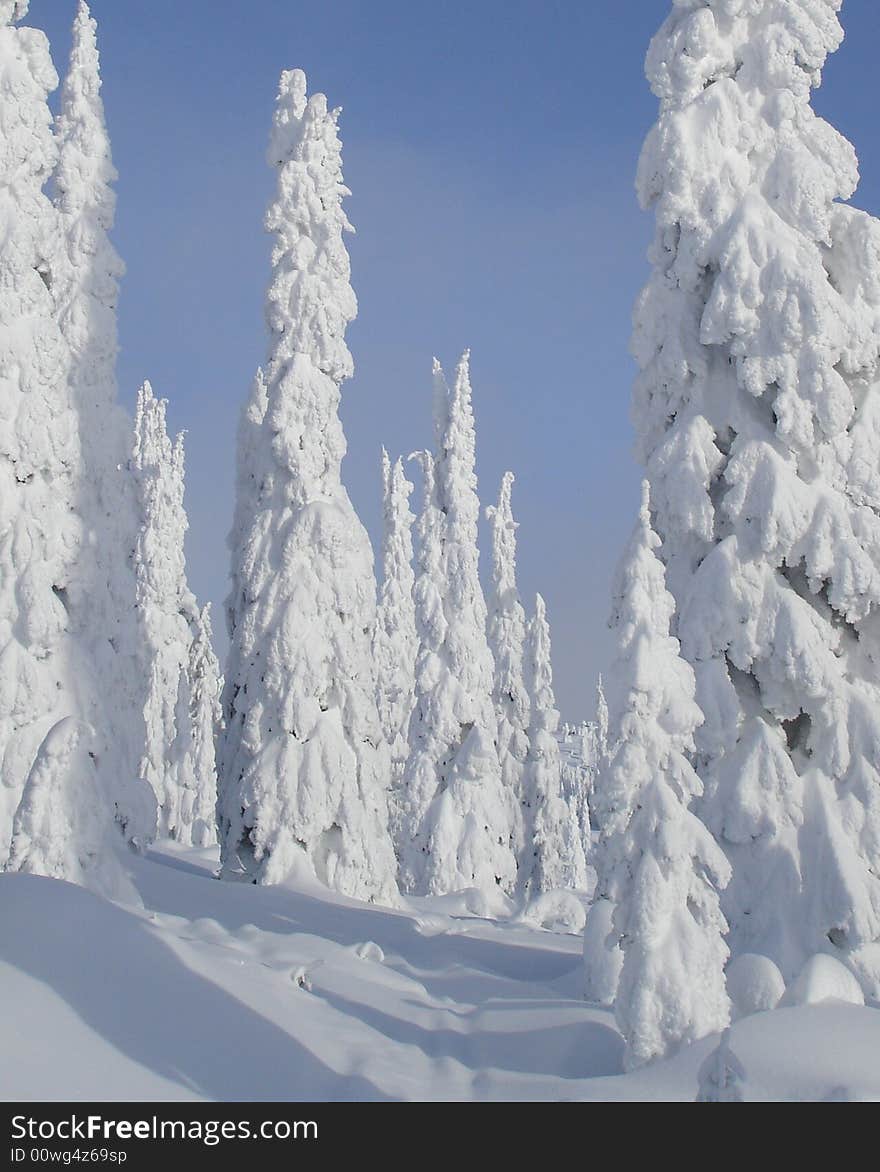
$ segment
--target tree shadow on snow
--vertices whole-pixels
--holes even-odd
[[[535,1029],[507,1031],[478,1028],[490,1015],[484,1008],[471,1015],[477,1028],[461,1031],[436,1026],[437,1010],[431,1014],[431,1024],[427,1027],[384,1012],[376,1007],[353,1001],[321,986],[313,990],[332,1007],[367,1024],[391,1040],[418,1048],[431,1059],[450,1058],[477,1072],[491,1068],[500,1071],[569,1079],[584,1079],[622,1074],[623,1039],[615,1029],[594,1020],[575,1023],[536,1025]],[[405,1003],[424,1013],[425,1005],[408,999]],[[543,1008],[559,1008],[560,1002],[545,1002]],[[536,1010],[540,1003],[528,1002]],[[499,1008],[509,1008],[505,1001]]]
[[[54,880],[17,874],[0,876],[0,958],[54,990],[91,1029],[138,1064],[205,1097],[221,1101],[372,1100],[387,1099],[386,1095],[362,1077],[338,1075],[293,1037],[187,967],[144,920],[77,887]]]
[[[347,946],[367,940],[375,941],[386,953],[401,955],[419,980],[432,982],[437,979],[451,987],[458,982],[455,965],[474,971],[462,976],[478,1000],[498,995],[498,977],[512,983],[511,993],[527,996],[529,984],[552,986],[554,992],[579,1000],[582,962],[579,948],[576,953],[554,946],[551,934],[536,933],[535,944],[504,938],[500,932],[492,940],[468,931],[480,921],[450,921],[451,929],[434,935],[421,932],[418,913],[367,905],[330,893],[317,895],[282,887],[263,887],[208,879],[202,873],[185,882],[165,866],[164,856],[146,861],[136,860],[132,875],[146,905],[155,911],[193,919],[215,918],[230,934],[250,926],[276,934],[307,933]],[[485,987],[478,992],[475,981],[480,972],[486,975]],[[537,997],[546,997],[547,988],[534,990]],[[435,946],[442,937],[442,947]]]

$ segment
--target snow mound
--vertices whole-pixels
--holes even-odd
[[[774,962],[767,957],[747,952],[731,961],[726,970],[727,991],[735,1011],[736,1017],[743,1017],[775,1008],[785,993],[785,982],[781,972]]]
[[[357,945],[354,950],[356,956],[362,960],[381,964],[384,960],[384,953],[380,946],[372,941],[367,941]]]
[[[730,1046],[731,1029],[729,1028],[724,1031],[718,1046],[703,1062],[698,1073],[699,1088],[696,1101],[701,1102],[734,1102],[745,1101],[746,1072],[742,1064]]]
[[[582,902],[573,891],[565,890],[551,890],[540,894],[529,901],[518,916],[516,921],[551,930],[579,934],[584,930],[586,915]]]
[[[864,997],[860,984],[850,971],[838,960],[828,955],[818,954],[810,958],[787,990],[781,1002],[781,1006],[798,1006],[813,1005],[830,1000],[834,1000],[860,1006],[864,1004]]]

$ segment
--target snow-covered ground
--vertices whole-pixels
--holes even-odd
[[[671,1060],[625,1076],[620,1073],[623,1046],[611,1014],[581,1001],[581,938],[469,915],[462,897],[413,901],[398,911],[363,905],[313,886],[264,888],[214,881],[212,853],[163,847],[131,866],[143,908],[111,904],[79,887],[29,875],[0,874],[0,1039],[16,1060],[0,1067],[0,1096],[6,1099],[461,1100],[695,1099],[698,1068],[718,1039],[705,1039]],[[746,1071],[746,1096],[758,1099],[880,1099],[880,1011],[828,1001],[752,1015],[733,1025],[730,1044]]]

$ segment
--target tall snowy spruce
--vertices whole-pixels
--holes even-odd
[[[661,107],[639,163],[640,202],[657,216],[652,276],[637,305],[633,346],[640,367],[633,412],[673,593],[683,654],[694,667],[704,721],[697,733],[695,763],[706,785],[701,814],[728,854],[734,872],[724,902],[733,953],[764,952],[790,977],[807,956],[832,947],[849,953],[880,936],[880,476],[876,459],[880,413],[880,229],[876,220],[838,202],[852,195],[858,179],[854,150],[809,104],[827,54],[840,45],[839,0],[690,0],[676,5],[647,52],[647,74]]]
[[[537,594],[535,612],[527,626],[524,654],[524,678],[529,702],[530,718],[527,733],[528,749],[522,778],[526,815],[526,840],[520,863],[520,888],[525,894],[533,896],[559,889],[584,890],[587,882],[585,854],[576,808],[568,804],[563,796],[560,753],[556,734],[559,724],[552,679],[550,631],[543,597]]]
[[[675,607],[658,554],[661,542],[652,528],[647,488],[645,483],[639,519],[618,571],[611,626],[616,638],[616,658],[606,680],[612,749],[596,794],[602,832],[596,855],[598,900],[608,901],[613,910],[612,929],[602,946],[610,953],[619,942],[623,958],[614,1005],[617,1021],[626,1041],[625,1062],[628,1069],[673,1052],[680,1045],[724,1028],[730,1018],[723,969],[729,952],[723,938],[726,928],[717,890],[729,880],[728,860],[690,807],[701,794],[701,783],[688,759],[702,715],[694,700],[694,671],[681,657],[678,641],[669,633]]]
[[[486,635],[487,611],[479,579],[477,534],[479,514],[475,469],[475,436],[467,353],[458,365],[452,391],[435,361],[434,425],[438,456],[422,455],[425,472],[424,505],[418,528],[418,573],[415,591],[419,643],[414,707],[410,723],[409,754],[399,794],[396,833],[402,887],[413,894],[437,894],[477,887],[484,896],[515,891],[517,866],[512,846],[511,802],[504,790],[495,739],[496,723],[492,700],[493,662]]]
[[[496,723],[496,746],[501,766],[502,785],[510,809],[511,845],[518,861],[518,882],[521,888],[531,874],[531,867],[523,868],[523,860],[531,855],[531,843],[526,839],[532,823],[531,795],[524,790],[523,777],[529,746],[528,732],[530,709],[523,673],[523,661],[526,632],[526,618],[516,585],[516,530],[518,525],[513,516],[511,498],[514,475],[507,471],[502,478],[497,505],[486,508],[492,535],[492,593],[490,598],[487,633],[494,662],[493,695]]]
[[[72,32],[71,53],[55,127],[59,155],[53,178],[61,247],[53,271],[52,290],[62,335],[69,352],[68,393],[76,416],[82,469],[77,488],[77,506],[87,530],[76,576],[66,594],[70,619],[99,680],[100,695],[90,697],[89,719],[101,735],[97,756],[111,784],[116,809],[129,837],[144,841],[152,832],[151,804],[135,781],[140,747],[140,714],[144,700],[134,617],[135,584],[131,557],[137,530],[134,484],[128,468],[131,421],[116,399],[117,304],[124,267],[109,238],[115,215],[114,169],[104,116],[95,23],[84,0],[79,0]]]
[[[383,521],[382,577],[373,642],[373,653],[377,676],[377,701],[384,737],[391,750],[391,768],[392,788],[399,782],[408,752],[407,734],[413,702],[415,666],[418,644],[415,616],[412,529],[414,518],[408,504],[413,486],[406,478],[400,457],[392,465],[384,447],[382,453]]]
[[[70,609],[89,539],[89,522],[80,509],[83,469],[77,416],[68,381],[70,355],[57,323],[53,286],[62,267],[59,219],[43,190],[58,159],[46,97],[58,83],[43,33],[15,25],[27,14],[27,0],[0,0],[0,96],[3,124],[0,149],[0,425],[0,862],[14,868],[78,879],[81,860],[89,870],[93,854],[84,840],[95,840],[84,823],[43,816],[45,794],[54,810],[84,799],[105,829],[112,828],[113,806],[100,753],[104,744],[100,685]]]
[[[233,591],[227,608],[231,641],[223,699],[226,727],[220,763],[219,813],[223,874],[261,883],[279,883],[299,864],[331,887],[353,897],[389,903],[396,901],[395,860],[388,829],[387,792],[391,765],[376,706],[376,677],[370,644],[377,606],[370,544],[340,479],[345,442],[338,414],[341,384],[353,371],[343,333],[357,311],[343,234],[351,228],[341,205],[344,195],[337,117],[320,94],[307,99],[305,74],[297,70],[282,73],[268,157],[278,174],[277,192],[265,222],[274,239],[267,316],[271,339],[263,392],[257,386],[240,432],[239,474],[235,532],[231,535]]]
[[[159,807],[158,832],[187,844],[203,845],[211,839],[217,777],[204,750],[193,744],[197,730],[190,717],[197,707],[193,692],[198,670],[214,671],[216,693],[216,668],[205,662],[203,645],[209,634],[186,579],[184,540],[188,525],[184,502],[184,450],[182,433],[172,443],[166,428],[166,401],[156,399],[148,382],[138,392],[132,467],[140,513],[140,526],[135,549],[136,607],[141,643],[142,669],[148,688],[141,721],[143,736],[139,775],[151,784]],[[193,766],[197,757],[205,772],[196,772]]]

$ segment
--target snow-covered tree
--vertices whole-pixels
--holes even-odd
[[[531,716],[527,732],[528,748],[523,779],[523,790],[526,797],[526,843],[520,862],[520,886],[525,895],[533,896],[552,890],[568,888],[582,890],[586,887],[586,861],[576,811],[563,798],[559,746],[555,735],[559,722],[552,682],[550,633],[544,600],[540,594],[536,598],[535,612],[528,622],[524,655],[524,676]]]
[[[677,610],[682,651],[697,673],[697,698],[706,718],[697,734],[696,765],[705,782],[704,819],[724,846],[734,870],[724,903],[734,952],[763,951],[789,976],[831,940],[839,949],[853,950],[880,935],[880,484],[876,458],[880,420],[880,228],[877,221],[837,201],[850,197],[858,180],[854,150],[809,104],[827,55],[841,40],[837,0],[776,0],[766,3],[678,2],[648,50],[647,75],[660,103],[659,120],[646,141],[639,166],[639,198],[656,213],[653,273],[637,305],[633,349],[640,367],[632,409]]]
[[[137,663],[137,631],[134,616],[135,583],[131,558],[137,529],[134,483],[127,467],[131,422],[117,400],[116,371],[117,343],[116,310],[123,265],[109,239],[115,216],[114,170],[104,116],[95,23],[84,0],[79,1],[72,32],[71,53],[55,127],[58,150],[54,187],[61,246],[53,271],[52,290],[62,335],[69,351],[68,391],[76,419],[82,471],[77,486],[77,506],[85,527],[84,550],[66,596],[71,622],[99,681],[100,694],[89,696],[83,690],[103,772],[115,779],[110,792],[129,836],[143,840],[153,832],[134,815],[141,798],[133,792],[140,748],[140,713],[144,702],[142,675]]]
[[[581,841],[586,852],[591,840],[590,803],[596,768],[596,725],[590,722],[584,722],[576,726],[566,725],[561,733],[557,733],[561,762],[562,794],[575,816],[579,828]]]
[[[148,692],[143,712],[143,742],[139,775],[151,784],[159,806],[159,833],[189,843],[192,831],[189,816],[192,810],[213,804],[214,777],[192,779],[206,788],[202,799],[194,801],[182,791],[177,766],[189,752],[190,732],[184,715],[190,710],[187,673],[194,627],[198,622],[198,607],[186,581],[184,539],[188,525],[184,503],[184,451],[182,434],[172,443],[166,428],[166,400],[156,399],[148,382],[138,390],[132,469],[135,480],[141,521],[135,549],[136,606],[140,630],[143,670]],[[178,716],[184,719],[184,728],[178,730]]]
[[[602,760],[608,753],[608,710],[601,673],[597,681],[596,696],[595,749],[595,758],[597,762]]]
[[[219,664],[213,648],[209,603],[195,612],[191,622],[191,638],[187,662],[179,677],[177,705],[175,711],[175,740],[171,751],[172,775],[178,811],[174,837],[188,845],[204,847],[216,842],[216,819],[217,785],[215,745],[221,727],[220,680]]]
[[[531,864],[523,869],[524,860],[532,861],[533,845],[526,840],[526,827],[531,832],[534,815],[531,805],[532,793],[524,788],[523,775],[528,748],[529,700],[523,675],[523,661],[526,632],[526,618],[516,585],[516,522],[512,514],[511,495],[514,475],[507,471],[502,478],[497,505],[485,509],[492,531],[492,592],[489,605],[488,639],[494,662],[493,698],[496,720],[496,746],[501,766],[502,785],[510,807],[511,846],[518,861],[520,885],[531,875]]]
[[[409,754],[400,791],[398,837],[401,883],[409,892],[437,894],[474,887],[486,894],[516,890],[516,860],[511,847],[511,805],[503,787],[500,763],[494,742],[495,716],[492,700],[493,662],[486,635],[487,611],[479,579],[477,534],[479,515],[475,468],[475,435],[467,352],[459,363],[451,393],[435,360],[434,414],[437,457],[422,456],[425,473],[424,505],[418,528],[418,575],[415,592],[419,641],[415,703],[410,723]]]
[[[116,852],[122,840],[114,823],[114,804],[98,766],[99,745],[92,727],[72,716],[60,719],[50,730],[41,744],[29,773],[14,821],[7,870],[45,876],[87,886],[112,898],[122,894],[127,886]]]
[[[46,96],[58,83],[43,33],[14,25],[27,14],[27,3],[2,0],[0,7],[0,93],[2,97],[2,132],[0,136],[0,415],[0,776],[0,863],[8,859],[14,816],[27,781],[41,758],[40,776],[59,791],[64,791],[69,756],[52,752],[46,739],[61,719],[94,716],[92,699],[100,696],[93,665],[77,637],[76,620],[70,614],[71,594],[89,537],[78,505],[83,469],[75,407],[68,384],[69,352],[58,327],[52,288],[62,264],[58,215],[43,191],[58,158]]]
[[[407,734],[413,705],[415,666],[418,644],[415,616],[412,529],[414,518],[408,504],[413,486],[406,478],[400,457],[393,466],[384,447],[382,453],[383,517],[383,570],[373,642],[373,653],[377,676],[377,703],[384,736],[391,750],[392,787],[397,788],[408,752]]]
[[[727,927],[720,909],[718,890],[730,878],[727,859],[690,807],[703,788],[688,758],[702,715],[694,700],[694,672],[681,657],[678,641],[669,634],[674,608],[658,553],[661,542],[651,527],[647,483],[643,484],[640,516],[617,573],[611,626],[616,636],[616,657],[607,681],[611,753],[596,793],[602,835],[597,856],[597,895],[613,904],[613,931],[605,941],[607,950],[618,940],[624,956],[615,1003],[616,1019],[626,1040],[625,1063],[630,1068],[672,1052],[680,1045],[725,1027],[730,1017],[723,970],[728,953],[723,937]]]
[[[340,478],[345,441],[338,413],[341,383],[352,374],[352,360],[343,336],[357,309],[343,235],[350,227],[341,203],[344,195],[336,111],[329,111],[323,94],[306,99],[306,75],[298,70],[282,73],[268,157],[278,176],[277,194],[267,213],[266,227],[274,236],[272,281],[266,298],[270,348],[263,389],[257,386],[240,434],[248,452],[240,451],[236,531],[231,535],[233,588],[228,611],[231,641],[224,696],[225,733],[220,763],[220,836],[224,875],[264,883],[279,882],[300,862],[327,884],[353,897],[389,902],[396,900],[395,861],[388,829],[387,793],[390,765],[376,706],[376,678],[370,644],[377,600],[371,547]]]

